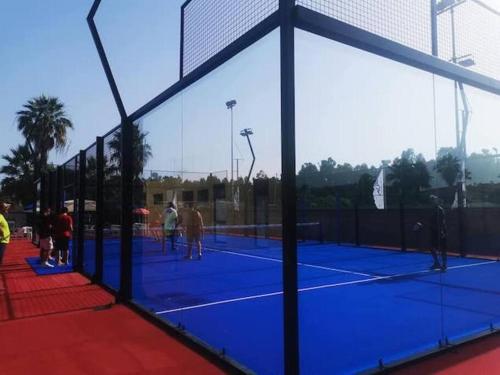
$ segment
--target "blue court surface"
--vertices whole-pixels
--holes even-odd
[[[31,266],[34,272],[38,275],[42,276],[73,272],[73,267],[70,263],[69,265],[55,266],[55,262],[51,261],[49,262],[55,267],[49,267],[45,266],[40,263],[40,257],[31,257],[26,259],[27,263]]]
[[[428,270],[432,260],[428,253],[406,252],[323,243],[300,242],[299,247],[299,304],[301,368],[305,374],[328,374],[353,373],[376,369],[380,363],[388,364],[439,347],[440,343],[453,342],[494,327],[500,323],[500,263],[494,260],[449,256],[447,272]],[[252,240],[248,238],[219,236],[205,241],[202,260],[185,260],[186,246],[181,239],[176,251],[163,254],[160,242],[144,237],[134,239],[133,293],[135,302],[173,324],[182,326],[190,333],[259,374],[274,374],[283,372],[282,248],[279,241],[271,239]],[[119,241],[106,240],[104,278],[110,286],[117,288],[119,279]]]

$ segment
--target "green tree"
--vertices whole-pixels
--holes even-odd
[[[147,142],[147,137],[150,133],[141,131],[141,125],[137,123],[134,123],[132,133],[133,171],[134,180],[138,180],[143,173],[144,168],[149,160],[153,155],[151,146]],[[118,171],[121,167],[121,128],[115,132],[112,138],[108,143],[109,148],[111,149],[110,162]]]
[[[40,173],[47,170],[47,165],[49,152],[54,149],[58,151],[64,150],[68,143],[68,129],[73,129],[73,124],[66,115],[64,104],[56,97],[48,97],[43,95],[32,99],[23,105],[23,109],[17,112],[17,126],[25,138],[30,151],[34,160],[34,174],[38,177]]]
[[[440,175],[449,187],[453,187],[457,182],[458,178],[460,177],[461,171],[460,161],[457,157],[450,153],[441,156],[437,158],[435,169]]]
[[[1,182],[1,186],[3,195],[7,196],[13,201],[19,204],[25,204],[32,201],[34,180],[33,178],[34,168],[32,155],[28,145],[20,145],[15,148],[10,148],[10,155],[4,155],[1,157],[7,164],[0,168],[0,173],[5,175]]]
[[[431,177],[427,168],[426,162],[421,154],[416,155],[413,149],[409,149],[402,152],[401,156],[395,159],[389,169],[389,173],[387,177],[388,181],[397,192],[401,201],[407,203],[421,203],[425,200],[422,194],[422,190],[430,187],[430,183]]]
[[[359,178],[357,187],[358,191],[358,205],[364,208],[374,208],[375,206],[373,195],[373,188],[375,181],[375,177],[368,173],[364,173]]]

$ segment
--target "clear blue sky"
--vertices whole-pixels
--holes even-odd
[[[437,77],[435,81],[436,97],[434,103],[432,75],[297,30],[296,66],[297,106],[297,164],[319,161],[330,156],[339,162],[380,164],[381,160],[394,159],[404,149],[412,147],[429,159],[434,157],[436,148],[455,146],[455,130],[452,82]],[[51,156],[53,161],[63,162],[118,123],[118,115],[85,20],[92,1],[88,0],[17,0],[0,4],[0,34],[5,36],[0,47],[0,89],[3,95],[0,104],[0,122],[3,131],[0,140],[0,150],[2,154],[22,140],[15,129],[15,113],[27,99],[43,93],[60,97],[67,105],[67,112],[75,124],[67,154]],[[240,166],[242,175],[249,169],[250,156],[247,143],[238,133],[244,127],[254,128],[253,140],[257,156],[256,172],[262,168],[269,176],[280,172],[279,45],[279,34],[276,31],[142,120],[154,153],[147,169],[171,170],[212,171],[230,169],[229,114],[223,103],[232,98],[239,100],[235,112],[235,157],[244,159]],[[128,112],[131,112],[177,80],[179,47],[179,8],[182,0],[119,0],[120,8],[113,8],[118,1],[105,0],[96,20]],[[498,121],[500,114],[500,99],[467,87],[467,93],[473,112],[468,135],[468,152],[479,152],[483,148],[500,148]]]
[[[10,148],[22,141],[15,127],[15,114],[27,100],[42,93],[59,97],[67,106],[67,112],[76,128],[70,135],[71,142],[66,153],[59,155],[53,154],[51,160],[61,163],[90,144],[96,137],[119,123],[119,117],[86,22],[86,17],[92,4],[91,0],[70,1],[66,0],[17,0],[0,2],[0,34],[2,38],[0,45],[0,125],[2,129],[0,140],[0,151],[3,155]],[[127,107],[130,112],[174,82],[178,77],[179,19],[180,0],[150,0],[146,1],[120,0],[120,7],[110,8],[118,2],[108,0],[103,2],[97,21]]]

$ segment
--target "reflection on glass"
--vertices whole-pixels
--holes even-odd
[[[74,265],[77,258],[78,244],[77,232],[76,228],[78,228],[78,199],[77,192],[79,179],[78,178],[79,164],[78,157],[75,157],[63,165],[63,187],[62,206],[66,207],[70,216],[72,217],[74,230],[69,244],[69,262]]]
[[[165,320],[199,338],[216,350],[259,373],[274,374],[283,373],[281,179],[281,144],[279,106],[279,33],[272,33],[232,61],[172,99],[134,124],[134,192],[133,297],[136,302]]]
[[[146,1],[126,0],[118,1],[102,1],[95,17],[95,22],[124,104],[129,114],[140,107],[177,81],[179,76],[180,9],[185,0],[150,0]]]
[[[85,187],[85,211],[83,227],[84,225],[84,252],[83,267],[84,271],[87,275],[92,276],[95,274],[95,257],[96,245],[95,241],[96,227],[96,198],[97,176],[97,161],[96,157],[97,147],[94,145],[86,151],[86,161],[85,170],[86,174]]]
[[[303,32],[297,32],[296,68],[297,72],[297,155],[298,225],[305,222],[319,222],[323,242],[315,246],[299,241],[299,281],[301,365],[303,373],[347,373],[384,368],[394,362],[435,349],[495,326],[499,323],[499,289],[494,280],[500,269],[496,261],[498,250],[491,241],[497,236],[496,194],[500,191],[495,135],[499,133],[492,120],[499,115],[498,98],[430,74]]]
[[[120,286],[120,260],[121,238],[121,151],[121,128],[120,127],[104,138],[103,175],[104,175],[103,188],[103,283],[117,291]]]

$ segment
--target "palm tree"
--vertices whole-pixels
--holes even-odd
[[[23,105],[23,110],[17,112],[17,123],[18,129],[26,139],[26,143],[34,159],[34,168],[35,176],[38,177],[40,173],[46,170],[49,152],[55,148],[58,151],[62,151],[67,146],[68,140],[67,133],[68,129],[73,129],[73,124],[67,117],[64,109],[64,105],[57,97],[48,97],[43,95],[32,99]]]
[[[453,187],[456,183],[461,174],[461,168],[459,159],[455,156],[450,153],[442,156],[438,158],[436,164],[435,169],[441,176],[448,186],[449,187]]]
[[[149,133],[141,131],[141,125],[134,123],[132,132],[133,146],[132,144],[133,160],[133,172],[134,180],[138,180],[143,171],[144,168],[148,161],[152,156],[152,149],[146,140]],[[112,138],[107,145],[111,150],[110,159],[110,163],[116,166],[117,169],[121,168],[121,162],[122,158],[121,153],[121,128],[114,133]]]
[[[421,191],[426,188],[430,188],[431,177],[427,169],[425,160],[421,154],[416,155],[413,149],[409,149],[402,152],[402,156],[395,159],[389,169],[390,171],[387,177],[388,182],[391,182],[393,187],[398,191],[401,201],[407,203],[417,203],[424,197],[421,197]]]
[[[25,204],[31,200],[33,195],[33,185],[34,181],[33,176],[34,168],[32,155],[28,145],[20,145],[15,148],[10,148],[10,155],[3,155],[1,158],[8,163],[1,168],[0,169],[0,174],[4,174],[5,176],[1,182],[2,193],[8,196],[17,203]]]

